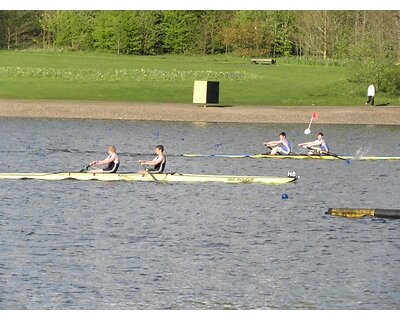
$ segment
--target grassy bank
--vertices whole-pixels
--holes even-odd
[[[191,103],[192,99],[194,80],[207,80],[220,81],[220,104],[233,105],[324,105],[364,105],[366,98],[366,86],[352,84],[346,81],[347,75],[345,67],[333,65],[310,65],[293,63],[289,60],[279,61],[277,65],[265,66],[250,64],[250,59],[230,56],[152,56],[148,57],[138,56],[122,56],[94,53],[56,53],[46,52],[0,51],[0,98],[17,99],[58,99],[154,102]],[[377,103],[389,103],[393,105],[400,105],[400,99],[378,93],[376,99]]]

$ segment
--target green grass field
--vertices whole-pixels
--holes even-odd
[[[367,84],[357,85],[346,80],[348,76],[346,68],[342,66],[324,65],[310,65],[295,63],[289,59],[278,61],[277,65],[268,66],[251,64],[249,58],[225,56],[119,56],[108,54],[77,52],[0,51],[0,98],[21,99],[60,99],[179,103],[192,103],[194,80],[220,81],[220,104],[227,105],[279,106],[291,105],[295,106],[310,105],[363,105],[366,100],[366,92]],[[376,103],[389,103],[393,105],[400,105],[400,98],[382,94],[377,91]]]

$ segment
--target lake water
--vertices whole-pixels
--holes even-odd
[[[305,136],[303,132],[307,125],[200,123],[21,119],[2,119],[0,121],[1,172],[37,172],[78,171],[91,160],[105,158],[107,145],[115,144],[121,156],[120,172],[140,170],[137,160],[152,157],[155,144],[164,144],[168,159],[167,170],[185,173],[263,175],[285,176],[293,169],[301,178],[295,183],[280,185],[241,185],[184,183],[170,184],[142,182],[18,181],[0,181],[0,309],[398,309],[400,305],[400,220],[389,220],[368,217],[357,219],[334,217],[323,214],[330,207],[400,208],[398,161],[335,161],[264,159],[192,158],[182,157],[182,153],[264,153],[263,141],[276,139],[279,131],[285,131],[294,144],[313,139],[317,131],[323,131],[333,151],[340,154],[379,155],[400,155],[400,126],[312,125],[313,135]]]

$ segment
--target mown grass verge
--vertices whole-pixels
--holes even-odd
[[[251,64],[249,58],[225,56],[119,56],[108,54],[76,52],[48,52],[0,51],[0,98],[25,99],[59,99],[183,103],[192,103],[193,86],[194,80],[205,80],[220,81],[220,104],[233,105],[257,105],[262,106],[273,105],[292,106],[315,105],[364,105],[366,98],[366,85],[347,82],[348,75],[346,67],[340,64],[299,63],[289,59],[278,60],[277,65],[268,66]],[[382,94],[378,91],[376,99],[377,103],[389,103],[393,105],[400,105],[400,98]]]

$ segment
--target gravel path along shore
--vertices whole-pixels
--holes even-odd
[[[58,118],[75,119],[104,119],[170,121],[211,122],[273,123],[308,123],[314,111],[319,113],[318,123],[325,124],[367,124],[400,125],[400,107],[392,106],[378,106],[374,107],[362,106],[357,107],[335,106],[256,106],[201,106],[193,104],[119,102],[95,101],[51,100],[22,100],[0,99],[0,117]]]

